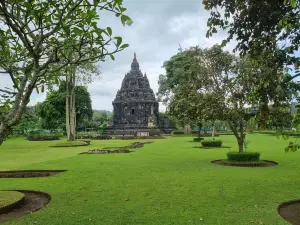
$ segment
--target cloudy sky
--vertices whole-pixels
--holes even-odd
[[[178,52],[179,44],[183,48],[187,48],[194,45],[199,45],[204,47],[208,47],[220,42],[226,37],[226,33],[221,32],[208,39],[205,36],[207,28],[206,24],[209,14],[205,10],[200,0],[153,0],[149,1],[141,0],[124,0],[124,6],[128,9],[127,13],[132,19],[134,23],[130,26],[122,27],[120,20],[110,13],[106,13],[100,12],[100,16],[99,27],[105,27],[110,26],[113,30],[113,36],[122,36],[124,43],[131,45],[125,50],[115,55],[115,61],[110,60],[99,65],[102,72],[101,78],[88,85],[88,89],[91,94],[93,109],[99,109],[112,110],[112,102],[126,72],[130,71],[130,65],[135,51],[143,73],[147,73],[151,86],[156,94],[158,87],[157,83],[159,74],[165,73],[162,67],[163,62]],[[31,98],[29,105],[33,105],[44,100],[46,94],[39,94],[34,93]],[[0,81],[0,88],[10,82]],[[164,111],[165,107],[160,104],[160,111]],[[229,45],[227,48],[231,49]]]

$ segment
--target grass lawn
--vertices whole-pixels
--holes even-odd
[[[128,154],[88,155],[77,154],[95,148],[128,145],[136,140],[106,140],[92,141],[91,145],[73,148],[49,148],[56,142],[65,140],[55,141],[30,142],[23,139],[8,139],[0,148],[0,170],[35,169],[65,169],[69,171],[52,177],[17,179],[0,179],[0,190],[7,190],[16,189],[41,191],[51,193],[52,199],[45,209],[7,223],[13,225],[103,225],[181,225],[188,224],[233,225],[260,224],[275,225],[288,224],[277,213],[277,206],[284,201],[300,198],[300,151],[293,153],[285,153],[284,148],[288,141],[280,140],[271,135],[251,134],[247,136],[250,142],[249,151],[261,151],[261,159],[277,161],[279,165],[275,167],[259,168],[245,168],[211,165],[210,160],[225,158],[228,151],[237,150],[237,145],[234,137],[230,135],[220,136],[224,146],[231,146],[232,148],[207,149],[193,148],[197,143],[190,142],[193,137],[173,137],[153,140],[154,143],[147,145]]]
[[[0,208],[6,206],[7,206],[16,202],[20,200],[24,197],[24,194],[19,192],[13,191],[0,191]]]

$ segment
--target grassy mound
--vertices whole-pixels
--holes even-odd
[[[20,200],[24,197],[24,194],[20,192],[14,191],[0,191],[0,208],[7,206],[16,202]]]
[[[86,146],[90,144],[90,141],[77,140],[75,141],[70,141],[60,142],[53,145],[50,147],[71,147]]]

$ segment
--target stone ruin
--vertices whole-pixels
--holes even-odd
[[[131,66],[131,70],[125,74],[121,87],[118,91],[114,100],[112,103],[113,105],[114,113],[113,126],[106,130],[106,134],[121,135],[148,136],[159,135],[162,133],[171,133],[173,125],[167,118],[159,118],[159,104],[155,97],[154,93],[150,86],[146,73],[144,75],[141,71],[135,53]]]

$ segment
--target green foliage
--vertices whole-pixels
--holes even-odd
[[[288,152],[296,152],[299,148],[300,150],[300,145],[292,142],[289,142],[289,144],[285,149],[286,154]]]
[[[184,131],[178,130],[174,131],[171,133],[174,135],[180,135],[184,134]]]
[[[229,161],[243,162],[254,161],[259,161],[260,157],[260,153],[258,152],[228,152],[227,155],[228,162]]]
[[[59,140],[59,136],[49,136],[33,135],[29,135],[28,137],[27,135],[27,140],[32,141],[44,141],[55,140]]]
[[[292,126],[298,130],[300,130],[298,126],[300,123],[300,108],[297,108],[296,113],[294,115],[292,122]]]
[[[218,28],[225,28],[228,32],[228,38],[224,41],[224,45],[234,38],[237,41],[236,50],[240,50],[242,54],[250,50],[253,54],[258,55],[263,51],[267,49],[272,51],[276,48],[276,44],[281,41],[290,40],[290,42],[286,43],[281,56],[284,60],[287,58],[288,54],[298,50],[300,41],[299,34],[299,25],[298,14],[300,5],[299,1],[291,0],[292,4],[288,4],[287,1],[267,0],[269,1],[257,1],[251,0],[245,5],[243,1],[235,0],[226,0],[216,1],[204,0],[205,9],[209,10],[211,13],[211,17],[209,18],[207,23],[209,28],[207,32],[207,36],[211,36],[216,33]]]
[[[201,141],[202,148],[203,147],[221,147],[222,145],[222,141],[220,140],[205,140]]]
[[[204,140],[204,138],[198,137],[197,138],[193,138],[194,142],[202,142],[200,141]]]
[[[45,101],[42,103],[37,105],[37,110],[38,114],[42,119],[42,127],[46,129],[50,129],[65,128],[65,109],[66,93],[65,82],[62,82],[58,90],[50,92],[47,96]],[[86,87],[82,86],[76,86],[74,90],[76,98],[75,104],[76,114],[76,122],[78,127],[82,126],[88,121],[92,119],[93,114],[90,95]]]

